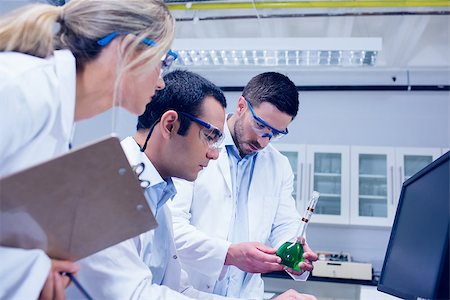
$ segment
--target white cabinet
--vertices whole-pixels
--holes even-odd
[[[351,213],[350,224],[391,226],[395,213],[403,182],[408,179],[436,159],[441,155],[441,149],[437,148],[432,148],[368,147],[351,147],[352,158],[351,159],[351,200]]]
[[[273,144],[278,150],[288,157],[294,173],[294,196],[299,213],[303,213],[313,190],[319,191],[321,195],[317,204],[312,222],[316,223],[347,224],[379,226],[391,226],[394,218],[402,183],[441,155],[443,149],[435,148],[404,148],[382,147],[342,146]]]
[[[394,199],[396,203],[397,203],[401,190],[404,181],[405,181],[436,159],[441,155],[441,148],[395,148],[396,162],[396,171],[394,172],[395,180],[395,194]]]
[[[303,198],[306,202],[310,200],[312,190],[320,192],[320,197],[315,209],[314,222],[321,223],[349,224],[349,210],[350,204],[349,189],[350,185],[349,178],[349,146],[323,146],[307,145],[306,150],[306,157],[307,173],[305,179],[307,183]]]
[[[305,170],[306,153],[304,145],[282,144],[275,144],[274,142],[273,146],[288,158],[294,174],[294,186],[293,197],[296,201],[296,206],[298,211],[302,214],[305,207],[304,205],[305,201],[303,197],[304,191],[306,185],[304,182],[305,178],[304,174]]]
[[[394,184],[394,149],[386,147],[363,147],[351,146],[351,193],[350,224],[367,225],[392,226],[395,211],[394,204],[394,192],[393,188]]]
[[[310,199],[312,190],[320,191],[320,197],[315,209],[314,222],[319,223],[349,224],[349,190],[350,186],[349,181],[349,146],[328,146],[277,144],[273,144],[281,153],[287,156],[292,166],[296,182],[294,182],[294,197],[297,202],[297,208],[301,214],[303,213]]]

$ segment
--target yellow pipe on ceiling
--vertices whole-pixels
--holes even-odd
[[[272,2],[199,2],[177,3],[168,3],[167,5],[170,10],[214,10],[237,9],[315,9],[320,8],[324,9],[329,8],[393,8],[420,7],[450,7],[450,0],[396,0],[355,0],[353,1],[294,1]]]

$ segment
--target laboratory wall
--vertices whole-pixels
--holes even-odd
[[[304,92],[300,91],[300,111],[289,127],[290,133],[279,143],[302,144],[339,145],[387,146],[400,147],[435,147],[448,148],[450,144],[450,93],[446,91],[311,91]],[[118,109],[109,111],[93,119],[80,122],[75,126],[74,145],[80,145],[115,131],[121,138],[134,133],[136,118],[122,110]],[[241,92],[225,92],[227,100],[227,112],[233,112]],[[112,122],[115,113],[115,127]]]
[[[450,103],[449,92],[411,91],[326,91],[300,92],[300,108],[297,116],[289,127],[290,133],[279,143],[302,144],[339,145],[389,146],[402,147],[448,147],[450,134],[449,127]],[[236,105],[236,101],[241,94],[237,92],[227,93],[228,110],[232,111]]]
[[[448,91],[319,91],[300,91],[300,111],[289,128],[290,133],[279,143],[300,144],[380,146],[403,147],[433,147],[446,148],[450,147],[450,95]],[[372,262],[376,273],[380,271],[391,229],[384,227],[315,224],[313,219],[308,234],[309,243],[314,250],[341,251],[351,253],[354,260]],[[121,138],[134,133],[136,118],[121,110],[116,110],[116,125],[112,126],[113,112],[109,111],[91,120],[80,122],[75,129],[74,145],[78,146],[106,135],[114,130]],[[241,92],[225,92],[228,103],[227,112],[233,112]]]

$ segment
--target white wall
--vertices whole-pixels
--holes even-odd
[[[450,92],[410,91],[328,91],[326,92],[300,92],[300,111],[289,127],[290,133],[279,142],[288,143],[339,145],[393,146],[400,147],[450,147]],[[111,110],[91,120],[80,122],[77,126],[74,144],[79,145],[107,134],[111,131]],[[136,118],[122,110],[118,110],[117,129],[118,134],[123,137],[134,133]],[[240,92],[225,92],[228,104],[227,112],[234,111]]]
[[[287,143],[346,145],[389,146],[416,147],[449,147],[449,128],[450,100],[448,92],[369,91],[328,91],[326,92],[300,92],[300,111],[289,128],[290,133],[279,142]],[[235,99],[238,95],[233,95]],[[234,105],[230,102],[230,106]]]

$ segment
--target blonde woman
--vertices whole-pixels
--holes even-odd
[[[167,8],[161,0],[72,0],[60,8],[44,4],[35,4],[0,17],[0,176],[4,176],[67,151],[74,122],[92,117],[114,106],[119,106],[138,116],[142,113],[156,90],[164,88],[164,83],[160,76],[161,69],[167,67],[177,56],[169,50],[174,34],[174,21]],[[59,271],[75,272],[78,267],[71,262],[51,261],[40,250],[26,250],[1,247],[0,277],[2,282],[0,290],[0,299],[35,299],[39,297],[53,299],[64,298],[64,287],[67,283],[59,276]]]

